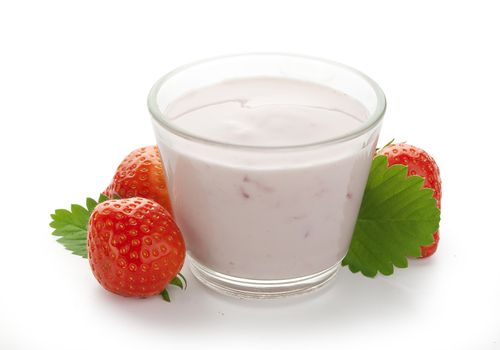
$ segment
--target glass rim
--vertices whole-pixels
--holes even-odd
[[[278,53],[247,53],[218,56],[189,63],[181,66],[164,75],[154,84],[149,93],[147,99],[148,110],[156,122],[170,132],[178,136],[191,141],[214,146],[244,150],[294,150],[311,148],[348,141],[366,133],[377,126],[384,116],[386,109],[386,97],[382,90],[376,82],[365,74],[358,70],[347,65],[330,60],[311,56],[294,54]],[[301,59],[323,63],[346,70],[363,79],[374,91],[377,101],[374,111],[370,113],[366,121],[358,127],[344,134],[330,138],[308,143],[292,145],[274,146],[237,144],[215,140],[197,135],[177,126],[164,117],[163,113],[159,108],[157,102],[157,95],[164,83],[177,74],[196,66],[216,61],[233,58],[244,57],[253,57],[277,57]]]

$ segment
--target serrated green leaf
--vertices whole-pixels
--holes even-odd
[[[86,240],[78,239],[73,239],[66,237],[61,237],[56,241],[63,245],[66,249],[72,252],[73,254],[86,258],[88,257],[87,253],[87,249]]]
[[[86,199],[86,203],[87,209],[90,213],[91,212],[94,210],[98,203],[93,199],[89,197],[89,198]]]
[[[72,204],[71,207],[72,218],[75,225],[76,226],[86,226],[90,215],[88,210],[80,205],[76,204]]]
[[[97,203],[94,199],[87,198],[86,203],[87,208],[76,204],[71,205],[71,210],[62,209],[58,209],[51,215],[52,221],[49,226],[55,229],[51,234],[61,237],[56,240],[74,254],[87,259],[87,229],[89,218]]]
[[[423,189],[424,178],[417,176],[407,176],[407,167],[402,165],[396,165],[388,167],[387,156],[377,156],[373,160],[361,207],[349,250],[341,265],[347,265],[352,272],[360,272],[367,277],[373,277],[379,272],[385,275],[393,274],[394,266],[404,268],[408,266],[407,257],[418,257],[420,253],[420,246],[433,243],[433,233],[439,228],[440,212],[436,205],[432,189]]]

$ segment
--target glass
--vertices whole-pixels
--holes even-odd
[[[162,77],[153,87],[148,98],[148,106],[153,119],[153,126],[164,165],[175,218],[186,240],[190,267],[194,275],[207,286],[220,292],[239,297],[270,298],[301,293],[317,289],[335,276],[350,243],[376,145],[386,104],[383,92],[375,82],[363,74],[347,66],[318,58],[280,54],[244,54],[210,59],[182,67]],[[368,112],[366,119],[357,127],[341,135],[304,144],[265,146],[227,143],[197,135],[176,125],[166,111],[170,104],[187,93],[228,80],[252,77],[275,77],[295,79],[322,85],[344,93],[361,103]],[[252,186],[258,193],[250,204],[241,186]]]

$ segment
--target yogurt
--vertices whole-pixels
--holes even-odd
[[[347,141],[342,147],[336,144],[328,145],[328,140],[347,134],[358,128],[367,120],[369,113],[361,103],[346,94],[323,85],[294,79],[261,76],[228,80],[192,91],[169,103],[163,114],[181,132],[203,138],[205,142],[194,142],[184,137],[157,135],[159,147],[164,161],[175,219],[185,238],[189,253],[197,262],[214,271],[230,276],[256,280],[281,280],[313,275],[338,264],[346,254],[354,228],[369,170],[378,132],[359,140]]]

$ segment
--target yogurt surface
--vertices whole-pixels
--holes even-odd
[[[164,113],[177,125],[195,135],[227,143],[258,146],[284,146],[310,143],[328,139],[345,134],[363,123],[368,118],[368,112],[365,107],[349,96],[338,91],[316,84],[304,81],[281,78],[253,78],[226,81],[188,94],[171,104]]]

